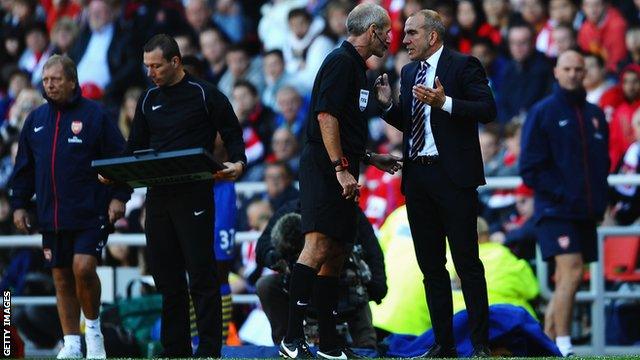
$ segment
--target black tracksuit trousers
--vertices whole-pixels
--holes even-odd
[[[157,287],[163,297],[161,339],[164,348],[163,357],[192,357],[189,317],[189,290],[195,309],[199,339],[199,345],[195,355],[199,357],[210,357],[219,358],[221,353],[221,300],[213,247],[214,208],[212,187],[205,184],[196,184],[189,186],[180,186],[178,191],[150,189],[147,196],[145,227],[150,269]],[[188,273],[188,282],[184,272]]]

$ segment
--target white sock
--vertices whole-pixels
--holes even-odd
[[[557,336],[555,342],[563,356],[567,356],[568,354],[573,352],[573,350],[570,336]]]
[[[94,319],[95,320],[85,319],[85,332],[88,333],[101,333],[100,320],[99,316],[98,318]]]
[[[64,346],[67,347],[71,348],[80,349],[81,347],[81,336],[79,335],[64,335]]]

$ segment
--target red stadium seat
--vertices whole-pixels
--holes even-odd
[[[638,259],[640,255],[640,236],[610,236],[605,238],[604,249],[604,273],[606,281],[629,282],[640,282],[640,269],[638,269]]]

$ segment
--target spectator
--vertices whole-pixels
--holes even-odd
[[[524,21],[533,29],[536,36],[537,37],[547,22],[547,19],[545,5],[541,0],[523,0],[521,10],[521,15]]]
[[[560,25],[567,25],[573,27],[577,11],[576,7],[572,0],[551,0],[549,3],[549,18],[544,26],[540,31],[536,39],[536,49],[550,58],[556,58],[561,51],[558,50],[557,44],[552,34],[553,30],[557,28]]]
[[[233,85],[239,80],[246,80],[252,83],[256,88],[260,95],[265,84],[262,75],[262,68],[260,59],[256,59],[252,61],[247,48],[243,45],[231,45],[228,49],[225,58],[228,69],[220,79],[218,86],[219,90],[229,98],[232,96]]]
[[[204,58],[206,60],[207,66],[204,76],[205,79],[215,85],[217,85],[222,77],[227,71],[228,68],[225,59],[230,40],[223,31],[215,27],[208,27],[201,32],[199,36],[200,47]]]
[[[256,181],[260,178],[252,174],[251,168],[265,158],[270,148],[270,140],[273,132],[274,124],[273,113],[270,108],[265,107],[261,104],[255,87],[249,81],[239,80],[234,86],[232,97],[232,104],[237,117],[243,130],[243,137],[245,145],[245,152],[247,156],[247,170],[244,179],[251,181]]]
[[[137,103],[142,92],[142,89],[138,87],[130,87],[125,93],[123,100],[122,105],[120,109],[118,121],[118,126],[125,139],[128,139],[130,134],[133,120],[135,113]]]
[[[244,15],[241,5],[237,0],[219,0],[215,2],[215,11],[213,15],[213,20],[215,24],[219,26],[234,43],[239,43],[244,39],[248,29],[247,20]]]
[[[570,25],[566,24],[558,24],[553,30],[551,35],[553,44],[554,44],[558,55],[568,50],[573,50],[577,49],[577,45],[576,32]]]
[[[537,51],[533,45],[533,30],[525,24],[516,24],[509,29],[508,36],[509,49],[512,59],[507,65],[504,71],[502,83],[498,92],[498,119],[503,124],[509,122],[514,117],[527,112],[530,107],[547,93],[552,84],[551,67],[544,55]],[[488,1],[499,1],[497,0],[484,0]]]
[[[325,9],[325,21],[326,25],[323,34],[330,38],[335,45],[339,44],[347,38],[348,32],[346,25],[347,16],[354,6],[349,2],[338,0],[330,0]]]
[[[293,175],[291,170],[287,164],[283,162],[276,162],[265,165],[264,179],[266,186],[266,198],[271,205],[271,209],[278,209],[285,203],[290,200],[299,197],[299,192],[295,187],[293,183]]]
[[[631,64],[640,64],[640,27],[636,26],[628,28],[625,37],[626,50],[627,48],[628,52],[627,57],[620,61],[617,68],[619,72],[623,70],[626,65]]]
[[[583,51],[601,55],[605,61],[606,67],[609,72],[616,72],[618,62],[624,58],[627,52],[624,41],[625,33],[627,27],[626,22],[619,11],[605,3],[605,0],[584,0],[582,4],[582,9],[586,18],[579,31],[578,36],[578,44]]]
[[[505,150],[502,159],[502,163],[495,176],[518,176],[518,163],[520,155],[521,122],[513,121],[505,126],[504,131],[504,138]]]
[[[614,204],[611,215],[619,225],[629,225],[636,221],[640,214],[640,192],[637,191],[638,186],[625,184],[614,186],[612,192],[613,196],[612,203]],[[635,141],[630,145],[625,153],[618,171],[619,174],[638,174],[640,169],[639,163],[640,157],[640,110],[636,110],[632,118],[632,123]]]
[[[278,92],[276,98],[278,112],[275,121],[276,127],[288,127],[294,134],[300,143],[302,142],[304,134],[304,130],[307,118],[307,112],[301,96],[296,89],[290,86],[283,86]]]
[[[46,15],[46,25],[48,30],[51,31],[54,29],[57,22],[65,18],[73,21],[79,16],[82,10],[81,5],[77,1],[69,0],[41,0],[40,3],[43,8]]]
[[[8,121],[3,124],[2,133],[6,141],[13,141],[15,137],[20,133],[29,114],[35,109],[44,103],[44,99],[39,91],[28,88],[27,89],[23,89],[11,108],[8,115]]]
[[[95,83],[104,93],[106,103],[111,107],[118,107],[126,89],[140,81],[140,58],[135,48],[131,47],[131,34],[124,31],[116,20],[116,12],[110,0],[92,0],[88,5],[87,11],[88,23],[81,31],[79,36],[70,52],[70,56],[78,65],[78,74],[80,85],[89,82]]]
[[[184,57],[195,57],[199,52],[197,46],[193,37],[190,33],[186,32],[182,33],[174,34],[174,39],[178,45],[180,53]]]
[[[494,93],[494,97],[497,97],[501,84],[502,72],[507,64],[507,60],[498,53],[498,49],[496,47],[489,39],[479,38],[474,43],[471,49],[471,55],[478,58],[486,72],[490,87]]]
[[[307,92],[311,90],[316,75],[326,55],[335,47],[335,43],[328,36],[321,34],[324,27],[324,21],[320,18],[314,20],[304,8],[292,9],[288,16],[289,32],[288,40],[282,50],[284,57],[286,71],[292,75],[293,81]]]
[[[72,47],[78,35],[79,30],[77,24],[71,20],[66,18],[62,18],[55,24],[51,32],[51,40],[53,47],[53,53],[64,55],[68,54]]]
[[[457,24],[450,31],[454,37],[455,48],[462,53],[469,54],[476,38],[478,33],[478,28],[480,27],[481,13],[472,0],[462,0],[457,3],[456,22]]]
[[[212,25],[212,10],[207,0],[187,0],[185,3],[185,16],[188,24],[195,33],[199,34],[208,27]]]
[[[534,205],[533,190],[522,183],[515,189],[515,208],[505,221],[490,227],[491,234],[490,241],[502,244],[510,248],[512,252],[520,258],[531,260],[535,258],[535,248],[536,240],[534,212]]]
[[[610,142],[609,151],[611,163],[611,173],[617,169],[625,152],[634,139],[633,129],[631,125],[631,121],[633,114],[640,105],[640,65],[632,64],[626,67],[622,72],[620,77],[624,99],[622,103],[614,110],[609,128],[610,128]]]
[[[19,68],[14,68],[10,73],[8,77],[8,84],[5,96],[0,101],[0,121],[7,119],[8,113],[12,105],[23,89],[30,87],[29,75],[23,71],[18,69]]]
[[[509,24],[509,5],[507,0],[482,0],[482,5],[486,19],[486,22],[482,24],[478,30],[478,36],[486,38],[492,41],[494,45],[499,46],[503,43],[503,37],[507,32],[507,28]]]
[[[251,202],[247,208],[247,214],[248,224],[251,231],[255,231],[262,232],[265,228],[271,217],[273,213],[272,207],[268,201],[262,200],[256,200]]]
[[[53,48],[49,43],[49,38],[45,23],[36,22],[30,24],[25,28],[26,48],[19,60],[18,64],[20,68],[30,73],[31,75],[31,83],[35,86],[39,86],[41,83],[43,66],[46,62],[53,52]]]
[[[277,101],[276,99],[278,91],[283,87],[290,84],[292,81],[291,77],[285,70],[284,58],[282,51],[277,49],[275,50],[270,50],[263,55],[263,70],[265,82],[265,88],[262,94],[262,102],[267,106],[273,109],[277,107]]]
[[[487,177],[497,176],[502,160],[502,155],[500,143],[500,130],[498,126],[490,123],[486,125],[479,130],[479,137],[480,147],[484,168],[484,172]]]
[[[286,1],[275,1],[269,2],[262,6],[261,11],[262,16],[258,24],[258,36],[262,43],[265,50],[282,49],[286,44],[289,34],[289,30],[287,21],[288,15],[292,9],[303,7],[308,4],[308,0],[290,0]]]
[[[291,130],[285,127],[279,127],[273,134],[271,145],[272,149],[272,153],[268,160],[271,162],[286,162],[291,169],[294,177],[296,180],[298,178],[298,174],[300,158],[299,150],[300,151],[299,143]]]
[[[583,84],[587,93],[587,102],[598,105],[603,94],[615,84],[606,77],[606,70],[603,58],[596,54],[587,54],[585,57],[585,76]]]
[[[240,250],[235,253],[239,256],[236,260],[237,265],[234,272],[240,276],[230,281],[231,293],[235,294],[248,293],[255,293],[255,285],[258,279],[263,274],[264,268],[256,263],[256,240],[242,242],[238,246]],[[247,209],[246,214],[249,226],[251,231],[261,232],[264,230],[273,214],[273,210],[268,201],[256,199],[250,203]]]

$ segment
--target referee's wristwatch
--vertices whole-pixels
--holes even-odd
[[[340,172],[348,169],[349,167],[349,163],[347,158],[343,156],[338,159],[332,162],[332,164],[337,172]]]

